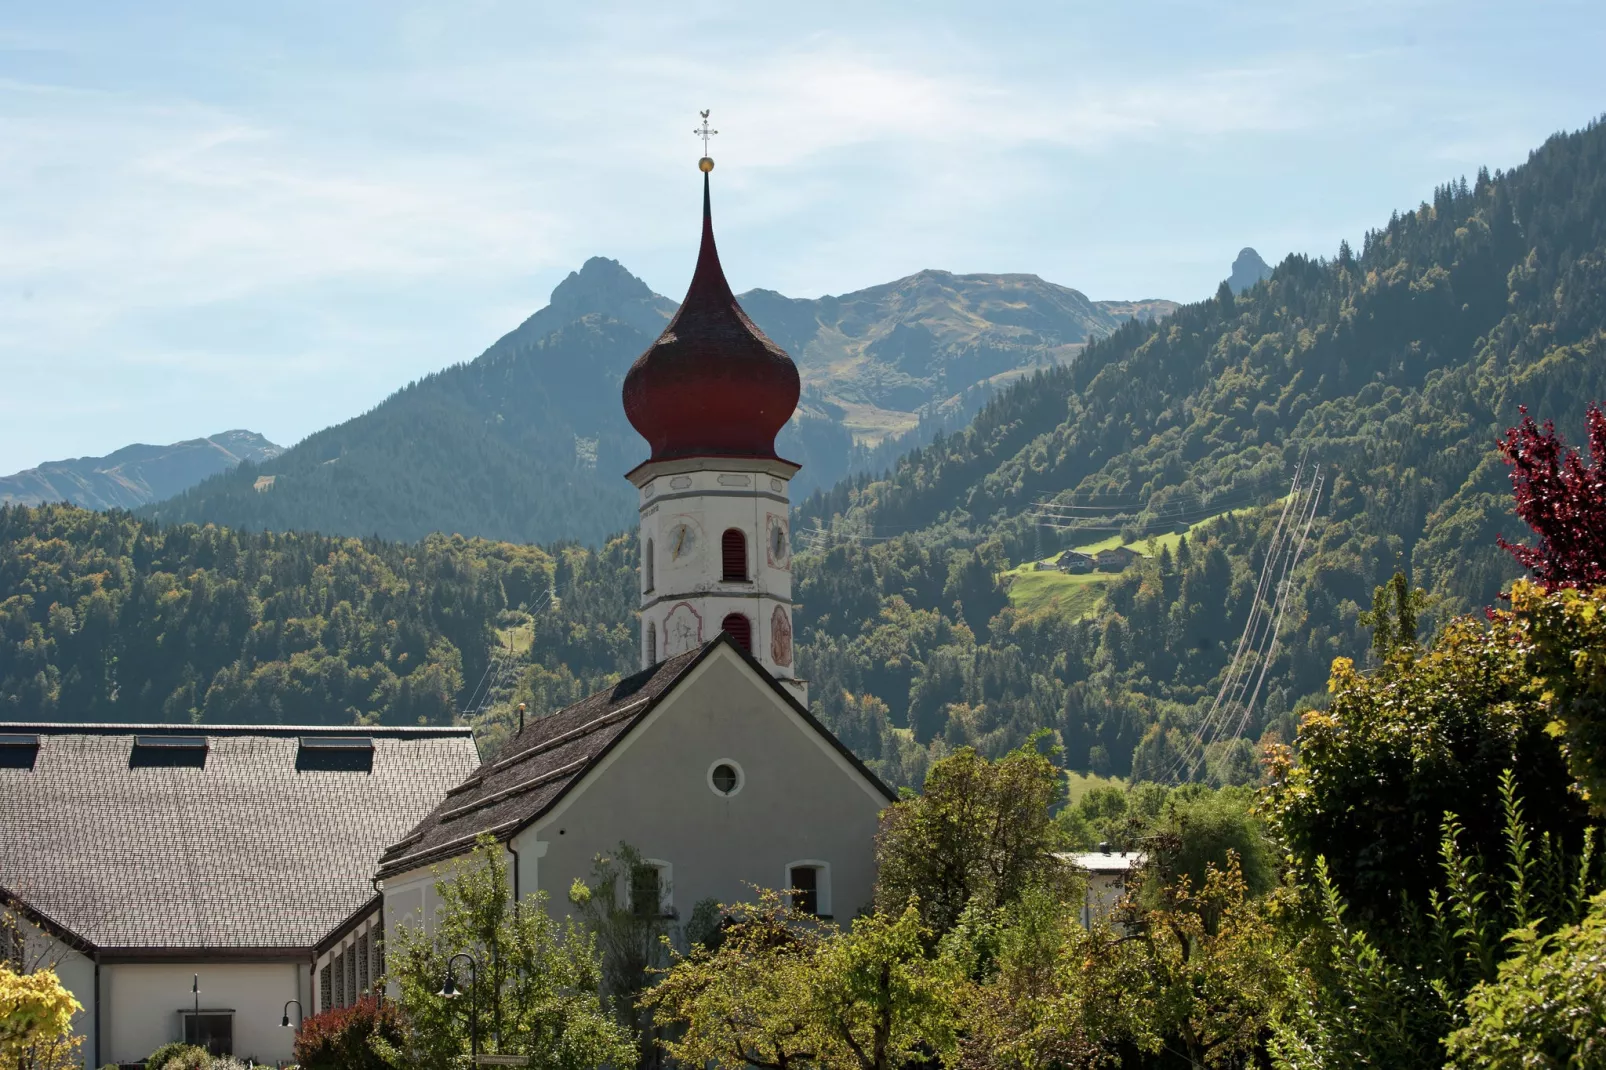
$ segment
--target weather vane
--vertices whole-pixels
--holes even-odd
[[[709,141],[711,137],[718,134],[717,130],[711,129],[708,122],[710,110],[701,110],[700,114],[703,121],[700,128],[694,129],[693,133],[702,139],[704,146],[704,155],[699,162],[699,168],[706,173],[713,169],[713,161],[709,153]]]

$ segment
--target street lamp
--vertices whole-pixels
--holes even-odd
[[[304,1010],[299,1000],[293,998],[286,1001],[284,1008],[284,1013],[281,1022],[281,1028],[290,1028],[291,1024],[288,1012],[291,1004],[295,1005],[297,1009],[297,1023],[296,1028],[299,1029],[300,1025],[304,1019]]]
[[[194,1013],[191,1020],[191,1030],[194,1034],[196,1040],[199,1040],[201,1035],[199,1021],[199,994],[198,973],[192,975],[192,993],[194,1000]],[[190,1038],[186,1036],[185,1041],[190,1043]]]
[[[475,993],[477,986],[477,961],[468,953],[459,953],[448,958],[445,978],[442,988],[437,994],[444,998],[453,999],[461,994],[456,984],[453,966],[460,959],[467,961],[470,972],[470,1024],[471,1058],[478,1061],[477,1008]]]

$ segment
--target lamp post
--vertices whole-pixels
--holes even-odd
[[[456,984],[453,967],[459,959],[466,960],[470,971],[470,1024],[471,1060],[478,1061],[477,1004],[476,994],[477,984],[477,961],[468,953],[458,953],[448,959],[445,980],[441,989],[437,994],[444,998],[453,999],[461,994]]]
[[[191,1030],[198,1041],[200,1037],[199,1016],[199,996],[198,973],[192,975],[192,993],[194,1001],[194,1011],[191,1021]],[[184,1040],[189,1043],[189,1036]]]
[[[304,1019],[304,1010],[300,1001],[293,998],[285,1002],[283,1017],[281,1021],[281,1028],[290,1028],[291,1024],[288,1011],[291,1004],[295,1005],[297,1009],[297,1020],[296,1027],[298,1030]]]

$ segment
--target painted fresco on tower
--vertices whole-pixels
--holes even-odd
[[[681,602],[672,607],[665,619],[665,656],[672,657],[690,650],[701,644],[703,637],[703,618],[689,602]]]
[[[783,607],[778,606],[773,609],[771,624],[771,639],[770,650],[772,662],[778,666],[786,667],[791,665],[792,655],[792,632],[789,615]]]

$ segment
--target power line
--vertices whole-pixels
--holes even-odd
[[[1302,454],[1267,549],[1248,617],[1234,654],[1225,671],[1215,699],[1190,737],[1190,745],[1180,750],[1167,767],[1166,779],[1175,779],[1186,768],[1188,780],[1194,777],[1203,762],[1205,747],[1227,736],[1227,727],[1236,712],[1238,716],[1230,738],[1238,738],[1243,733],[1276,654],[1282,621],[1291,597],[1295,569],[1301,559],[1325,481],[1325,472],[1311,469],[1307,483],[1306,458]]]

